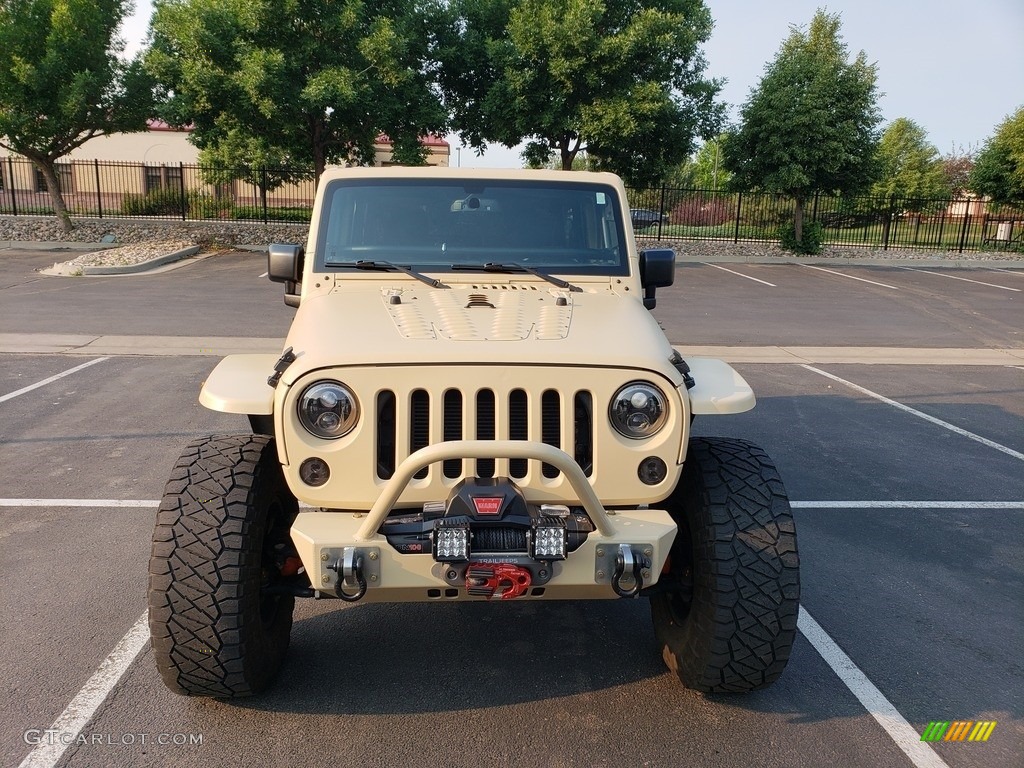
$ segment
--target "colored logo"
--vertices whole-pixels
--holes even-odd
[[[498,515],[500,511],[504,497],[473,497],[473,502],[478,515]]]
[[[978,742],[988,741],[997,723],[996,721],[931,721],[921,735],[921,741],[932,742],[942,741],[955,742],[961,742],[965,741]]]

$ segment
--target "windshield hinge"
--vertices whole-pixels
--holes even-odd
[[[293,352],[293,348],[288,346],[274,365],[274,372],[267,380],[267,384],[272,388],[276,388],[285,370],[296,360],[296,356]]]

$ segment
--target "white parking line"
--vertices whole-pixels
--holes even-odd
[[[803,607],[801,605],[798,617],[798,628],[816,650],[870,714],[886,731],[897,745],[917,768],[949,768],[928,743],[922,741],[920,735]]]
[[[1013,288],[1009,287],[970,279],[941,273],[918,268],[906,267],[897,267],[904,270],[924,273],[942,277],[1000,289],[1015,292],[1021,292],[1022,289]]]
[[[86,507],[109,508],[130,508],[135,507],[146,508],[159,506],[159,500],[124,500],[102,499],[72,499],[54,498],[50,499],[38,498],[0,498],[0,507]]]
[[[721,270],[729,273],[738,276],[772,287],[777,287],[776,285],[766,281],[740,273],[715,264],[700,262],[701,264]]]
[[[144,612],[115,647],[46,732],[60,735],[37,745],[20,764],[18,768],[54,768],[87,725],[149,641],[148,614]],[[801,605],[797,627],[826,662],[871,715],[918,768],[949,768],[926,743],[921,741],[918,733]]]
[[[811,265],[795,262],[799,266],[824,272],[831,275],[837,276],[859,281],[894,290],[900,290],[898,287],[854,276],[828,269]]]
[[[7,394],[0,397],[0,403],[2,403],[29,392],[49,384],[67,376],[96,364],[111,359],[108,357],[100,357],[79,365],[31,385]]]
[[[837,382],[898,409],[918,417],[982,444],[995,449],[1015,458],[1024,461],[1024,454],[942,420],[905,405],[822,370],[806,364],[801,364],[801,367]]]
[[[1024,270],[1014,270],[1002,268],[993,268],[989,271],[995,271],[1006,274],[1010,274],[1018,276],[1024,277]]]
[[[92,718],[135,659],[147,645],[150,637],[146,613],[144,612],[111,652],[46,732],[54,734],[53,738],[45,739],[32,750],[20,764],[19,768],[51,768],[57,764],[70,746],[74,744],[79,734]]]
[[[269,273],[270,272],[265,272],[258,276],[259,278],[263,278],[268,277]]]
[[[965,500],[790,500],[790,506],[795,509],[972,509],[986,510],[1024,509],[1024,500],[990,501]],[[0,508],[27,508],[36,507],[61,508],[158,508],[160,500],[73,499],[55,498],[0,498]],[[304,509],[307,505],[300,504]]]
[[[795,509],[980,509],[984,510],[1017,509],[1024,509],[1024,501],[881,501],[860,500],[856,501],[791,501],[790,506]]]

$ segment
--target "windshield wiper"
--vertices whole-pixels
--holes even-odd
[[[330,263],[326,265],[330,268],[351,268],[363,270],[384,271],[397,271],[405,273],[426,284],[436,288],[449,288],[439,280],[425,276],[406,265],[395,264],[388,261],[376,260],[360,260],[352,263]]]
[[[526,273],[540,278],[561,288],[567,289],[572,292],[582,292],[581,288],[563,280],[530,267],[525,266],[516,262],[490,262],[482,264],[454,264],[450,266],[452,270],[494,272],[517,273]]]

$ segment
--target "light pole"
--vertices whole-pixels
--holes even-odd
[[[460,146],[456,148],[457,158],[457,167],[461,167],[461,146]]]

